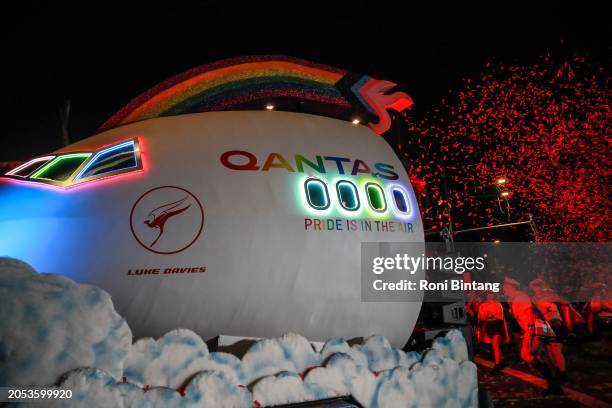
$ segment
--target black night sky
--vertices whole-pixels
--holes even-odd
[[[451,2],[418,9],[406,1],[401,7],[389,2],[354,2],[332,6],[333,2],[302,2],[279,3],[253,2],[247,8],[239,3],[219,2],[201,3],[197,6],[175,2],[158,5],[143,3],[129,11],[124,4],[112,5],[108,2],[60,8],[25,2],[18,9],[5,14],[2,30],[5,76],[5,124],[0,144],[0,160],[22,160],[57,148],[61,145],[60,111],[66,100],[72,102],[69,128],[72,141],[87,137],[105,120],[132,98],[160,81],[187,69],[223,58],[254,54],[286,54],[348,69],[395,82],[415,100],[417,111],[424,113],[431,109],[466,76],[476,76],[486,61],[531,62],[546,50],[554,51],[562,47],[580,52],[601,65],[609,65],[609,29],[603,2],[577,3],[570,8],[558,2],[542,3],[532,2],[496,10],[466,2]]]

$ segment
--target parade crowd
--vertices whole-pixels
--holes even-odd
[[[591,294],[589,302],[571,302],[553,290],[544,280],[539,278],[531,281],[526,288],[521,287],[520,281],[507,277],[502,281],[502,295],[489,291],[484,296],[475,291],[468,293],[468,301],[466,307],[477,346],[482,349],[490,347],[495,365],[491,374],[498,375],[507,363],[507,357],[514,349],[516,355],[547,380],[549,393],[558,394],[563,393],[560,385],[568,380],[566,361],[563,351],[563,343],[573,340],[577,341],[589,337],[600,336],[612,323],[612,302],[609,296],[607,284],[596,282],[590,288]]]

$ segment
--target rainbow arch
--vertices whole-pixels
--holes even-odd
[[[412,101],[405,93],[397,92],[392,95],[395,102],[387,104],[390,95],[380,94],[382,99],[377,100],[376,93],[382,89],[387,90],[396,85],[387,81],[379,81],[364,75],[355,74],[345,70],[291,57],[274,55],[263,55],[228,59],[197,67],[170,78],[136,97],[101,126],[99,131],[142,120],[189,113],[240,109],[249,103],[280,98],[288,98],[330,106],[337,117],[352,113],[365,117],[373,129],[378,124],[379,129],[374,129],[379,134],[387,130],[388,114],[385,108],[404,109],[412,105]],[[396,103],[400,99],[405,101],[401,104]],[[363,91],[369,89],[369,94]]]

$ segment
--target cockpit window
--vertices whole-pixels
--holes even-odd
[[[136,150],[135,141],[131,140],[99,151],[79,173],[75,178],[75,181],[80,180],[89,179],[97,176],[115,174],[122,172],[129,171],[138,167],[138,160]]]
[[[39,169],[55,157],[56,156],[46,156],[31,160],[6,173],[6,175],[10,175],[20,177],[26,177],[30,175]]]
[[[34,182],[45,183],[66,188],[82,183],[115,175],[139,170],[143,168],[141,159],[138,138],[134,138],[116,144],[93,151],[85,151],[52,155],[36,158],[27,162],[8,172],[5,176]]]
[[[41,179],[62,182],[68,180],[75,170],[76,170],[88,159],[91,153],[74,153],[72,154],[67,154],[58,156],[31,175],[30,178],[35,179]]]

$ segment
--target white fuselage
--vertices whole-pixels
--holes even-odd
[[[40,271],[66,275],[78,281],[96,285],[111,293],[116,309],[126,317],[136,336],[156,336],[174,328],[187,327],[208,338],[218,334],[269,337],[295,331],[314,341],[339,336],[347,338],[379,333],[399,347],[409,338],[420,310],[420,303],[384,302],[361,302],[361,242],[424,242],[423,228],[415,197],[403,166],[386,142],[366,127],[339,120],[299,113],[256,111],[202,113],[154,119],[118,127],[69,146],[70,150],[87,150],[135,137],[139,140],[144,170],[64,190],[28,183],[0,182],[0,254],[23,259]],[[311,176],[328,184],[329,208],[316,210],[308,204],[304,184]],[[360,209],[351,212],[342,208],[335,186],[340,179],[352,182],[359,192]],[[371,210],[365,191],[367,183],[380,184],[386,193],[387,209],[380,213]],[[396,184],[409,193],[410,211],[397,215],[389,188]],[[324,164],[324,173],[302,162],[299,172],[296,154],[316,163],[318,155]],[[399,175],[397,180],[385,179],[392,173]]]

